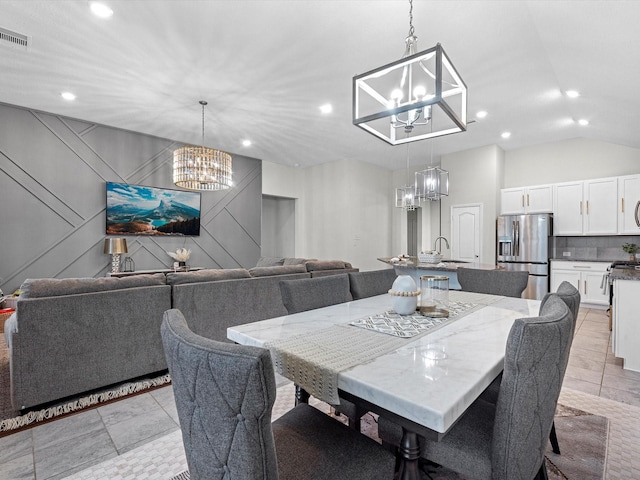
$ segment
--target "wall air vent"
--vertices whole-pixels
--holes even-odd
[[[4,45],[11,46],[18,49],[29,51],[31,46],[31,37],[26,35],[22,34],[0,27],[0,45]]]

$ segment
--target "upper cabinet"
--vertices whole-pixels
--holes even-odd
[[[567,182],[554,185],[554,235],[614,235],[618,233],[617,211],[618,195],[618,177],[612,178],[597,179],[580,182]]]
[[[541,185],[535,186],[501,189],[501,214],[516,214],[539,213],[549,213],[553,211],[553,189],[552,185]]]
[[[618,215],[618,234],[632,234],[636,235],[640,234],[640,175],[631,175],[618,178],[618,203],[617,207]]]

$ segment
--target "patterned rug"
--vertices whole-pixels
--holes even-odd
[[[151,378],[143,378],[115,385],[99,390],[91,392],[75,398],[71,398],[58,402],[49,404],[42,408],[21,413],[13,409],[10,398],[10,382],[8,349],[4,340],[4,336],[0,335],[0,437],[49,421],[87,409],[92,408],[133,395],[166,385],[170,382],[170,376],[166,374]]]
[[[562,455],[554,455],[549,448],[546,455],[546,464],[550,480],[602,480],[604,475],[609,425],[608,419],[575,408],[559,405],[555,420]],[[73,475],[67,480],[126,480],[132,478],[154,480],[189,480],[180,431],[176,431],[117,457]],[[274,420],[287,411],[294,403],[294,388],[289,384],[278,388],[277,398],[273,411]],[[466,480],[448,469],[425,466],[423,470],[423,480]],[[362,420],[362,432],[377,440],[377,416],[368,413]],[[331,414],[329,406],[312,398],[311,404],[325,413]],[[347,420],[343,417],[337,417],[343,421]]]

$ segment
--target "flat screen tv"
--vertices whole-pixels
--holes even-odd
[[[200,233],[201,193],[195,192],[151,187],[122,183],[106,182],[106,235],[198,236]]]

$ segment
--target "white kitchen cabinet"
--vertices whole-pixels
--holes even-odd
[[[623,359],[623,368],[626,369],[640,372],[640,323],[638,320],[638,312],[640,312],[640,281],[634,280],[625,280],[615,279],[612,289],[614,289],[613,306],[612,346],[615,356]]]
[[[636,235],[640,234],[640,175],[631,175],[618,178],[618,234],[632,234]]]
[[[549,213],[553,211],[553,185],[540,185],[535,186],[501,189],[501,214],[518,214],[541,213]]]
[[[607,269],[611,263],[607,262],[581,262],[552,260],[550,276],[551,291],[555,292],[563,281],[567,281],[572,284],[577,288],[581,296],[581,303],[586,303],[596,305],[609,305],[609,300],[608,293],[604,287],[603,279],[607,274]]]
[[[617,223],[618,181],[617,177],[584,181],[560,183],[554,185],[553,201],[554,205],[554,235],[614,235],[618,233]]]

